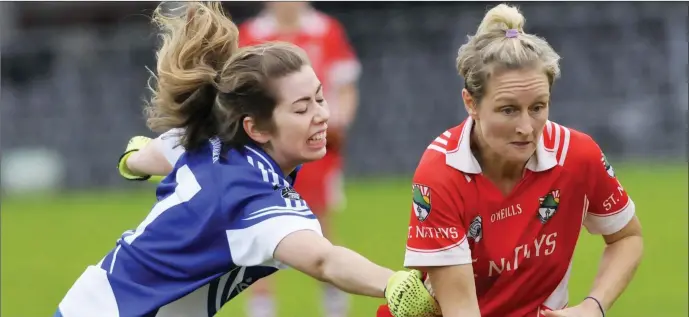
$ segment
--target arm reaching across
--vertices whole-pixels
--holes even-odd
[[[155,183],[159,182],[172,171],[174,165],[179,157],[184,153],[184,149],[179,143],[179,132],[176,128],[165,133],[154,139],[142,136],[136,136],[130,139],[124,153],[120,157],[118,163],[118,169],[121,176],[128,180],[148,180]]]
[[[329,241],[314,231],[302,230],[291,233],[278,244],[274,255],[275,259],[321,281],[330,283],[339,288],[349,293],[374,297],[385,297],[394,317],[430,317],[439,315],[439,311],[435,301],[423,284],[420,271],[394,271],[377,265],[355,252],[346,248],[332,245]]]

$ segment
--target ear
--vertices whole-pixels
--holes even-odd
[[[462,98],[464,103],[465,109],[469,115],[474,121],[478,119],[477,109],[477,105],[474,99],[466,88],[462,88]]]
[[[243,120],[242,124],[245,131],[249,137],[254,141],[260,144],[265,144],[269,142],[271,138],[271,134],[259,129],[255,121],[252,117],[247,116]]]

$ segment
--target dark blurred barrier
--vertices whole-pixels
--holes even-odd
[[[592,134],[610,155],[628,157],[687,159],[687,3],[594,2],[550,3],[523,3],[522,8],[527,18],[527,31],[546,37],[562,56],[563,78],[555,85],[552,120]],[[146,65],[153,67],[154,37],[143,16],[125,16],[114,25],[49,27],[15,32],[12,37],[3,35],[2,50],[1,138],[2,152],[19,147],[47,147],[57,150],[67,161],[67,186],[76,187],[123,185],[114,168],[116,159],[131,135],[148,133],[141,115],[141,100],[145,97]],[[341,19],[364,65],[364,75],[361,81],[362,103],[349,146],[349,172],[357,175],[411,173],[427,144],[436,136],[466,117],[459,97],[462,83],[454,68],[456,51],[468,34],[474,32],[487,7],[487,3],[321,3],[316,6]],[[240,21],[256,9],[246,9],[232,13]]]

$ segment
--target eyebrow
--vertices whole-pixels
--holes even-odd
[[[517,100],[512,96],[507,95],[498,95],[499,98],[495,98],[494,100],[496,101],[509,102],[513,102]],[[542,94],[537,96],[535,99],[547,98],[551,97],[549,93],[544,93]]]
[[[304,96],[294,101],[292,104],[295,104],[302,101],[307,101],[311,99],[311,97],[309,96]],[[316,95],[322,88],[322,84],[319,84],[318,88],[316,90]]]

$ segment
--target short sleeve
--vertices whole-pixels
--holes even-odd
[[[171,166],[175,166],[176,163],[179,158],[185,151],[184,147],[180,144],[180,140],[183,130],[181,129],[172,129],[160,135],[158,138],[160,140],[161,148],[159,149]]]
[[[328,71],[328,81],[338,86],[348,84],[357,81],[361,72],[361,66],[348,39],[345,31],[342,25],[336,20],[331,17],[330,24],[330,31],[328,34],[326,47],[328,48],[330,56]]]
[[[245,183],[240,187],[226,192],[247,197],[241,204],[226,233],[232,259],[235,264],[242,266],[252,266],[264,264],[274,261],[273,255],[277,245],[288,235],[299,230],[311,230],[322,236],[320,224],[306,203],[288,183],[274,185],[259,179]],[[278,179],[278,175],[273,175],[268,179]],[[274,173],[270,171],[264,171],[269,174]]]
[[[633,217],[635,213],[635,205],[625,190],[616,177],[615,172],[612,166],[597,144],[592,140],[590,140],[588,165],[588,178],[590,181],[590,190],[587,196],[588,209],[584,221],[584,225],[590,233],[607,235],[616,233],[627,225]]]
[[[443,174],[436,171],[434,173],[426,172],[421,165],[414,176],[411,191],[412,200],[411,211],[404,265],[408,267],[441,266],[468,264],[472,263],[470,248],[466,238],[466,232],[461,220],[460,211],[450,198],[449,194],[442,181],[437,175]]]

